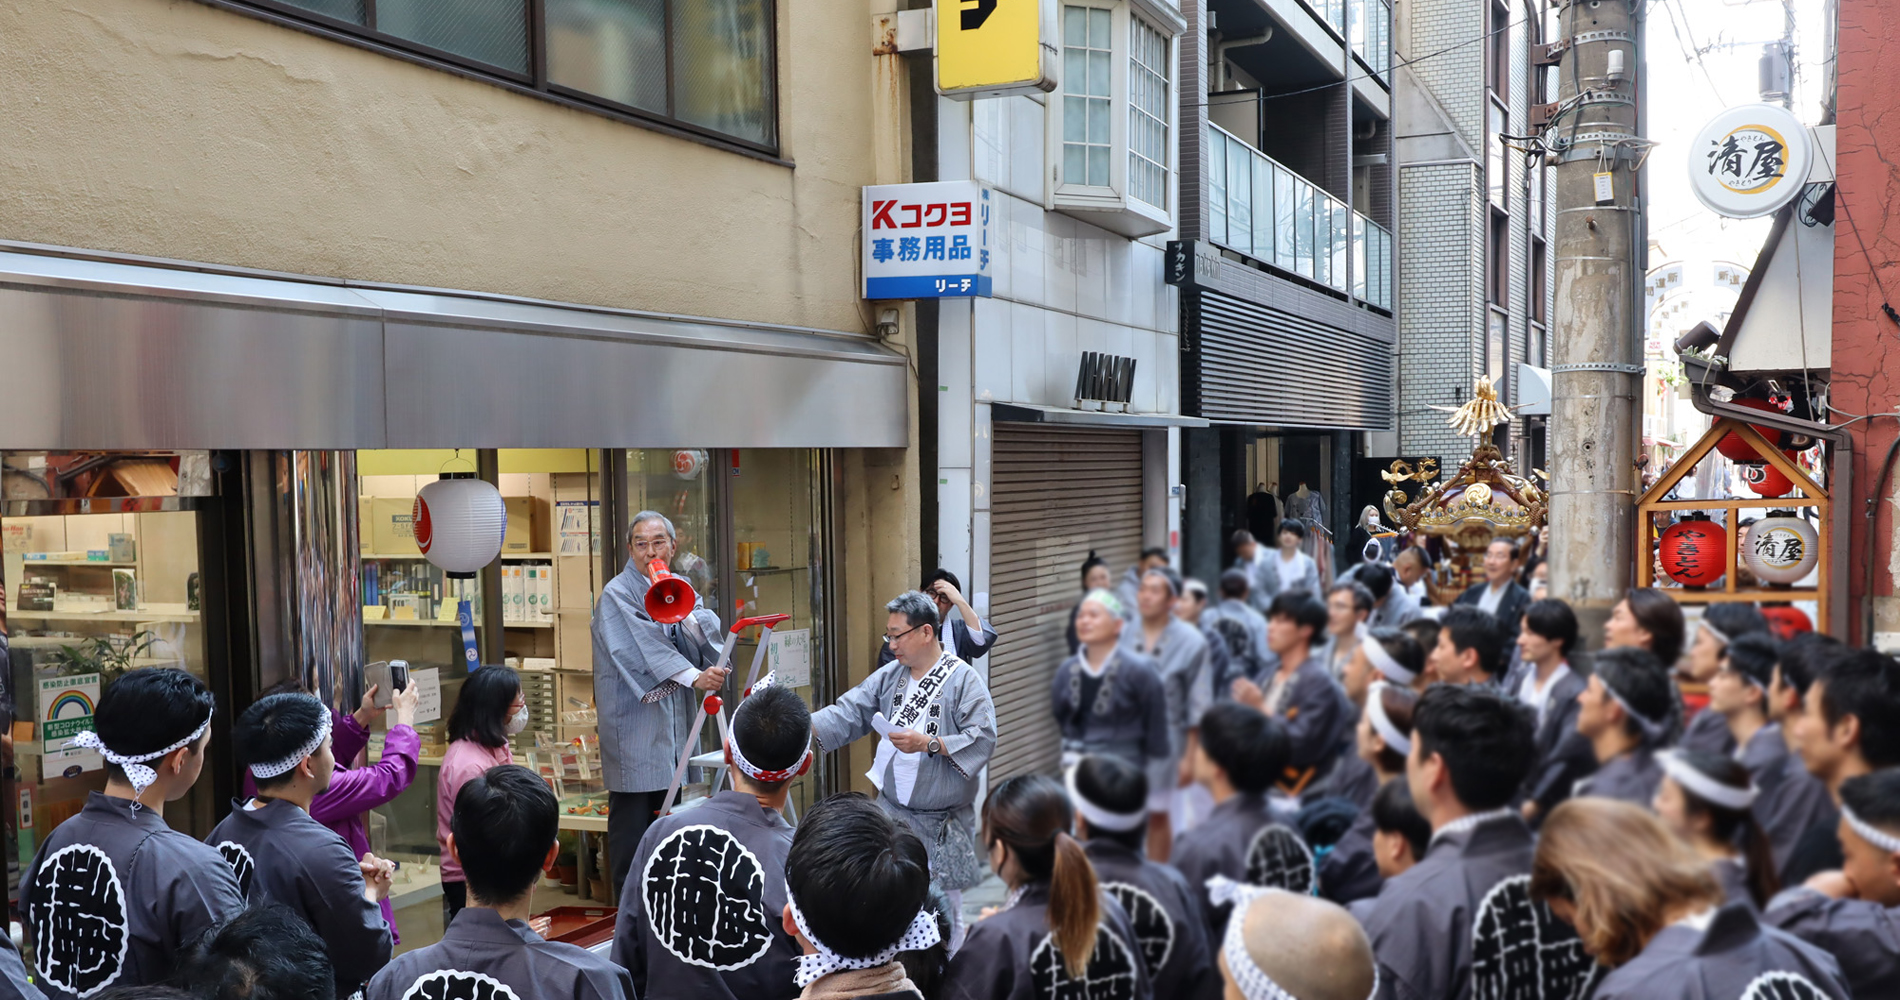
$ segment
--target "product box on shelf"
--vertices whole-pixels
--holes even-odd
[[[549,552],[547,500],[536,497],[504,497],[507,519],[502,551],[506,553]]]
[[[413,520],[414,504],[413,498],[390,498],[379,497],[370,499],[370,515],[365,536],[370,539],[370,551],[378,555],[421,555],[415,539]]]

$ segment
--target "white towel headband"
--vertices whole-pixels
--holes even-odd
[[[794,981],[801,990],[822,977],[838,971],[875,968],[889,963],[899,952],[928,949],[942,940],[935,913],[927,906],[918,912],[898,942],[885,950],[867,958],[850,958],[838,954],[813,935],[795,897],[787,884],[787,901],[800,935],[812,946],[816,953],[798,957]]]
[[[1748,811],[1759,795],[1759,789],[1752,781],[1747,788],[1737,788],[1719,781],[1699,770],[1683,757],[1679,750],[1672,749],[1659,752],[1655,757],[1663,771],[1679,785],[1698,798],[1720,807],[1734,811]]]
[[[1369,637],[1358,645],[1364,651],[1369,662],[1382,674],[1400,684],[1409,686],[1415,682],[1417,675],[1415,671],[1405,669],[1387,652],[1376,638]]]
[[[1842,814],[1854,831],[1863,839],[1874,846],[1891,854],[1900,853],[1900,838],[1874,827],[1861,818],[1849,807],[1843,804]]]
[[[1091,828],[1114,832],[1125,832],[1141,828],[1147,821],[1146,806],[1131,813],[1119,813],[1113,812],[1089,800],[1080,793],[1075,782],[1076,767],[1070,767],[1065,771],[1064,780],[1069,798],[1075,809],[1087,822]]]
[[[1389,748],[1402,755],[1409,755],[1411,744],[1410,738],[1399,730],[1389,717],[1383,705],[1381,694],[1389,686],[1382,682],[1376,682],[1369,687],[1366,710],[1369,723]]]
[[[307,757],[318,750],[326,738],[331,734],[333,721],[328,709],[322,709],[320,722],[312,737],[303,745],[286,757],[273,762],[258,763],[251,765],[250,770],[257,779],[270,779],[290,771],[297,766]]]
[[[1223,941],[1222,951],[1235,984],[1247,1000],[1298,1000],[1258,967],[1245,947],[1244,923],[1252,902],[1263,894],[1285,891],[1239,883],[1222,876],[1215,876],[1206,882],[1210,900],[1216,905],[1233,905]],[[1379,977],[1376,961],[1373,970],[1373,986],[1368,1000],[1378,996]]]
[[[192,744],[205,734],[212,720],[215,708],[200,725],[184,738],[158,751],[134,755],[121,755],[108,748],[94,730],[85,730],[72,737],[68,745],[97,750],[105,760],[120,767],[124,772],[134,791],[133,809],[141,808],[136,798],[157,781],[157,772],[143,762],[158,759]]]

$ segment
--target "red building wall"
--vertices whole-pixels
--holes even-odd
[[[1900,310],[1900,71],[1893,60],[1900,51],[1900,5],[1890,0],[1840,0],[1838,34],[1837,191],[1831,406],[1854,415],[1900,412],[1900,326],[1883,313],[1883,302]],[[1850,615],[1855,642],[1870,641],[1861,635],[1868,563],[1873,562],[1878,631],[1900,631],[1900,604],[1888,599],[1895,595],[1895,521],[1900,509],[1900,491],[1893,481],[1875,484],[1887,452],[1900,434],[1900,420],[1887,417],[1854,422],[1853,532],[1850,548]],[[1874,495],[1893,501],[1877,503],[1871,531],[1865,513]]]

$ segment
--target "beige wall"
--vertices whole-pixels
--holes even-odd
[[[866,3],[778,3],[781,151],[796,168],[767,163],[186,0],[34,0],[0,6],[0,122],[0,237],[354,279],[471,289],[578,302],[860,331],[868,327],[857,297],[858,186],[872,182],[874,77]]]

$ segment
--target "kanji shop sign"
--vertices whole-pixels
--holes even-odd
[[[1789,111],[1775,105],[1755,104],[1725,110],[1702,129],[1690,148],[1688,170],[1693,190],[1703,204],[1719,215],[1732,218],[1753,218],[1772,214],[1798,196],[1808,177],[1811,161],[1811,142],[1807,127]]]
[[[935,0],[936,90],[942,95],[960,99],[1053,91],[1055,87],[1053,29],[1056,5],[1048,0]]]
[[[866,186],[863,190],[863,251],[864,295],[867,299],[902,299],[991,296],[994,202],[990,188],[971,180],[897,185]]]

